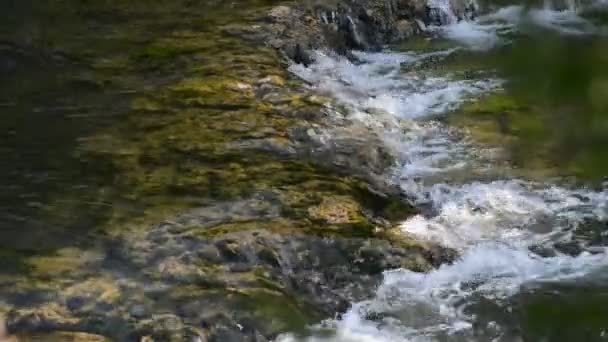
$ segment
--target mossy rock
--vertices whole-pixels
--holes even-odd
[[[513,113],[511,112],[524,110],[527,108],[519,102],[513,97],[503,93],[495,93],[490,95],[485,96],[479,100],[473,101],[465,105],[462,109],[463,112],[474,114],[485,114],[492,115]]]
[[[314,312],[307,309],[292,299],[288,298],[287,295],[263,289],[255,289],[241,292],[238,296],[237,303],[237,307],[246,314],[251,314],[251,318],[260,322],[259,325],[264,327],[268,335],[275,335],[287,331],[296,332],[303,331],[307,325],[314,323],[319,318]]]
[[[55,332],[51,333],[44,334],[22,335],[18,335],[18,341],[23,342],[111,342],[112,340],[103,336],[81,332]]]
[[[312,219],[321,221],[328,224],[338,225],[345,224],[355,224],[360,223],[365,220],[361,212],[362,209],[359,204],[351,198],[344,196],[340,197],[325,197],[319,205],[308,208],[308,214]]]
[[[86,267],[91,267],[91,265],[99,263],[102,259],[102,255],[98,252],[92,251],[86,251],[75,248],[62,248],[51,255],[41,256],[32,256],[25,261],[29,266],[31,275],[42,278],[53,278],[87,272]]]

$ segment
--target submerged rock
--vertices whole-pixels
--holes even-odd
[[[366,209],[346,198],[326,198],[315,204],[308,204],[308,210],[285,216],[286,207],[296,202],[283,202],[280,196],[267,193],[242,200],[193,209],[140,232],[134,232],[123,240],[112,242],[105,263],[109,265],[122,264],[121,276],[115,270],[102,268],[102,276],[90,276],[70,286],[60,288],[53,296],[58,302],[13,309],[7,315],[9,332],[34,333],[61,330],[78,331],[102,335],[121,340],[136,340],[147,336],[153,340],[190,341],[189,337],[213,341],[266,341],[287,330],[296,331],[317,320],[345,311],[353,301],[360,301],[373,295],[385,269],[402,268],[424,271],[454,259],[454,252],[436,246],[420,244],[406,239],[389,239],[388,235],[366,232],[364,237],[357,237],[356,231],[374,225],[363,213]],[[334,230],[317,226],[316,220],[323,220],[318,224],[334,226]],[[308,215],[311,221],[302,220],[298,215]]]

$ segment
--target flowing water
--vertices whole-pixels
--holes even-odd
[[[605,82],[602,64],[588,65],[605,44],[602,23],[584,17],[584,11],[572,4],[528,8],[521,6],[498,7],[475,20],[455,21],[445,2],[434,8],[448,25],[429,28],[434,38],[378,53],[356,53],[357,62],[319,52],[312,67],[292,66],[291,71],[340,101],[349,117],[379,133],[399,157],[393,179],[413,201],[426,210],[400,224],[402,232],[450,246],[462,253],[457,261],[423,275],[402,269],[387,271],[374,299],[356,303],[342,316],[315,326],[309,336],[284,335],[279,341],[608,341],[608,277],[608,256],[601,242],[581,239],[579,232],[591,223],[608,220],[608,191],[598,174],[606,175],[605,164],[592,162],[608,158],[608,144],[597,132],[607,121],[601,104],[593,105],[593,82]],[[576,181],[563,176],[572,175],[571,163],[583,163],[589,172],[580,172]],[[477,121],[498,122],[496,126],[475,127],[464,123]],[[476,108],[472,121],[469,108]],[[541,130],[552,134],[532,134]],[[523,47],[527,55],[520,59]]]

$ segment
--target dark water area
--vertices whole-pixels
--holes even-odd
[[[524,42],[513,51],[513,60],[507,66],[507,71],[513,72],[514,80],[509,91],[535,105],[546,128],[532,129],[525,133],[524,143],[534,149],[533,144],[549,141],[551,145],[549,158],[556,161],[559,166],[564,166],[580,176],[600,182],[608,172],[608,103],[608,58],[607,60],[608,41],[605,37],[567,38],[547,37],[542,43],[534,42]]]
[[[194,64],[211,64],[211,54],[235,48],[236,43],[220,31],[219,27],[233,22],[246,22],[245,11],[264,7],[265,3],[251,2],[242,4],[213,1],[8,1],[0,2],[0,11],[6,14],[0,24],[0,146],[3,156],[0,166],[0,253],[32,253],[49,252],[67,245],[89,245],[103,239],[98,230],[117,207],[127,215],[140,215],[148,204],[141,196],[129,194],[131,190],[122,185],[115,155],[119,154],[130,129],[126,123],[133,119],[139,105],[133,100],[146,94],[152,94],[193,72]]]
[[[83,231],[91,230],[96,213],[72,221],[74,214],[60,213],[49,204],[54,194],[65,191],[71,191],[85,195],[95,184],[95,178],[104,176],[105,171],[78,158],[77,154],[79,139],[120,118],[128,104],[127,98],[117,89],[106,87],[96,80],[90,61],[84,58],[82,54],[63,51],[63,44],[95,44],[103,37],[77,37],[86,34],[87,26],[74,21],[78,16],[64,12],[62,8],[53,9],[50,2],[8,1],[2,3],[2,13],[12,13],[1,23],[0,56],[2,79],[0,85],[0,100],[2,109],[1,140],[3,159],[1,165],[1,216],[0,229],[2,247],[26,251],[53,249],[71,239],[76,244],[79,236],[65,231],[63,225],[69,222]],[[57,220],[48,220],[44,214],[55,215]]]

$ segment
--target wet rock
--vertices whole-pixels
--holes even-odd
[[[153,341],[191,341],[196,337],[202,336],[198,332],[186,326],[181,318],[172,314],[159,314],[157,315],[153,315],[152,318],[139,321],[135,328],[138,332],[138,335]]]
[[[196,252],[197,256],[203,260],[203,261],[215,264],[222,264],[220,263],[224,260],[223,259],[218,248],[212,245],[207,245],[200,247]]]
[[[313,59],[310,52],[304,47],[299,43],[293,43],[282,47],[283,51],[289,59],[293,60],[295,63],[300,64],[307,66],[313,63]]]
[[[403,40],[412,36],[416,33],[417,29],[415,22],[414,22],[407,20],[399,20],[396,25],[395,39],[399,40]]]
[[[211,342],[237,342],[244,341],[243,336],[240,331],[239,327],[235,327],[231,329],[227,327],[219,327],[213,330],[215,331],[209,336],[208,341]],[[251,339],[247,339],[248,341],[252,341]]]
[[[113,279],[100,277],[98,278],[92,278],[69,287],[63,293],[71,298],[94,298],[99,302],[104,302],[110,304],[116,302],[120,297],[120,290],[119,288]]]
[[[364,237],[356,237],[363,224],[374,227],[364,214],[365,201],[359,202],[345,195],[306,199],[306,195],[298,200],[307,204],[290,219],[285,213],[285,206],[298,204],[295,198],[289,201],[275,193],[259,193],[247,199],[217,203],[210,206],[192,209],[125,238],[112,253],[115,260],[131,260],[124,272],[146,280],[134,281],[128,278],[114,278],[107,275],[93,276],[64,288],[57,295],[65,305],[53,304],[34,305],[26,309],[14,309],[7,315],[10,332],[33,332],[67,330],[106,335],[119,340],[150,338],[155,341],[189,341],[192,337],[212,341],[267,341],[286,331],[296,331],[313,322],[346,310],[352,302],[372,297],[385,269],[402,268],[423,271],[454,259],[454,252],[434,246],[420,244],[405,238],[395,240],[366,229]],[[387,206],[383,203],[365,210],[379,213]],[[338,227],[334,231],[326,226]]]
[[[156,274],[161,277],[167,279],[180,282],[192,283],[196,283],[199,278],[203,277],[203,275],[199,268],[194,265],[184,262],[177,257],[169,257],[158,264],[157,268],[157,272],[151,272],[151,274]]]
[[[608,221],[588,220],[579,225],[575,231],[575,235],[578,239],[591,246],[608,246]]]
[[[583,249],[579,243],[580,242],[574,241],[569,241],[567,242],[561,242],[554,244],[554,248],[558,251],[565,254],[572,256],[576,256],[582,253]]]
[[[86,268],[93,267],[101,261],[102,257],[100,253],[95,251],[85,251],[74,248],[66,248],[55,251],[55,254],[43,256],[35,256],[28,259],[27,263],[31,268],[33,272],[42,277],[51,277],[59,274],[76,273],[83,273],[87,272]]]
[[[384,44],[391,43],[408,38],[421,31],[419,23],[428,23],[445,24],[450,22],[453,16],[458,19],[472,17],[477,9],[472,2],[455,0],[444,9],[427,7],[426,0],[398,0],[394,1],[368,0],[361,1],[341,0],[342,1],[316,2],[289,6],[281,5],[269,11],[266,29],[269,36],[266,40],[273,47],[281,51],[293,62],[309,65],[312,61],[309,51],[316,49],[328,49],[343,55],[350,56],[351,49],[368,50],[379,50]]]
[[[273,8],[269,13],[269,17],[275,22],[280,22],[285,20],[290,17],[292,10],[290,7],[282,5]]]
[[[356,223],[360,221],[361,216],[361,207],[349,198],[342,198],[339,197],[335,198],[324,198],[322,203],[317,206],[312,207],[308,209],[311,218],[322,220],[330,224],[341,224]]]
[[[216,246],[220,252],[221,256],[223,257],[224,261],[232,263],[247,262],[248,258],[246,254],[243,250],[244,246],[242,243],[232,239],[216,241]]]
[[[357,238],[344,236],[324,237],[304,234],[285,228],[272,228],[272,221],[254,225],[247,229],[237,228],[239,220],[249,210],[249,205],[239,205],[241,212],[234,211],[223,214],[234,218],[213,222],[202,216],[195,219],[193,214],[215,216],[218,212],[199,209],[182,215],[187,221],[210,222],[203,227],[192,230],[174,229],[167,223],[154,227],[149,235],[163,234],[175,244],[159,246],[147,243],[144,250],[134,249],[126,253],[137,253],[142,260],[142,267],[150,273],[165,272],[154,265],[159,253],[179,254],[186,250],[208,250],[231,271],[231,275],[216,271],[211,271],[206,275],[229,287],[231,283],[250,286],[260,281],[264,284],[271,284],[290,296],[304,302],[325,314],[329,314],[341,309],[344,303],[362,299],[372,294],[374,287],[381,279],[381,271],[390,268],[408,267],[425,269],[451,260],[455,254],[442,252],[437,248],[432,248],[413,243],[394,244],[386,240],[370,238]],[[325,198],[319,205],[311,207],[309,214],[313,217],[335,225],[358,223],[364,220],[359,206],[345,198]],[[205,254],[191,253],[188,258],[171,258],[171,268],[190,275],[210,258]],[[214,226],[224,226],[228,224],[233,228],[218,235],[204,234],[205,230],[214,231]],[[179,226],[183,218],[178,217],[170,221]],[[259,207],[265,207],[272,211],[268,204],[259,203]],[[252,277],[252,272],[258,275]]]
[[[58,330],[72,330],[77,328],[81,323],[81,319],[71,315],[67,309],[57,304],[48,304],[32,309],[17,309],[8,313],[6,317],[8,332],[44,332]]]
[[[36,336],[44,341],[61,342],[110,342],[110,340],[103,336],[92,334],[80,332],[58,332],[41,335]]]
[[[266,77],[259,80],[258,83],[260,85],[268,84],[274,86],[280,87],[285,85],[285,81],[281,76],[275,75],[271,75]]]
[[[556,253],[554,249],[549,247],[537,245],[536,246],[532,246],[528,249],[533,253],[536,254],[542,257],[552,257],[556,256]]]
[[[76,311],[82,308],[86,303],[86,299],[82,297],[72,297],[67,299],[66,303],[66,307],[71,311]]]
[[[129,313],[131,316],[137,319],[141,319],[147,317],[149,314],[148,309],[143,305],[139,304],[135,304],[130,308]]]

